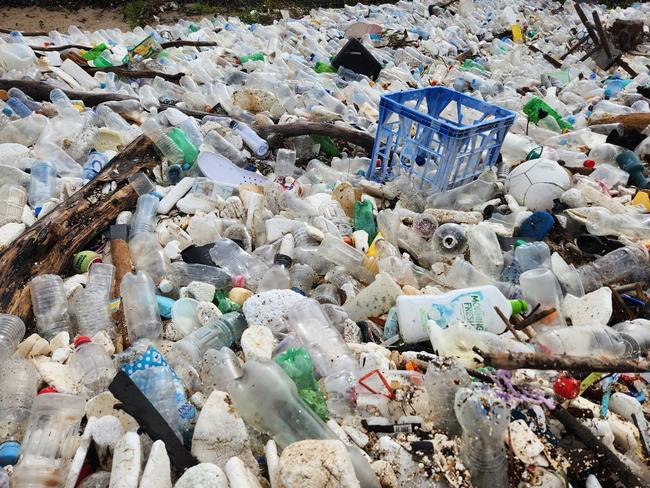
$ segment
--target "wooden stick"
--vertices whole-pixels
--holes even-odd
[[[170,74],[167,73],[149,70],[130,70],[125,66],[99,67],[93,67],[86,65],[80,65],[83,69],[91,75],[93,75],[97,72],[112,72],[120,76],[131,78],[152,78],[159,77],[168,81],[177,82],[185,75],[184,73]]]
[[[256,132],[263,138],[267,139],[273,136],[290,137],[303,135],[320,134],[329,136],[335,138],[343,139],[353,144],[361,147],[370,153],[374,144],[374,137],[362,131],[337,125],[327,123],[311,122],[299,122],[296,123],[255,127]]]
[[[638,112],[639,113],[619,114],[620,115],[607,114],[597,115],[590,117],[589,122],[590,125],[617,123],[623,124],[624,128],[629,129],[644,130],[650,123],[650,113]]]
[[[508,331],[510,331],[516,340],[520,342],[523,342],[519,337],[516,330],[513,327],[509,320],[500,309],[496,306],[495,305],[494,309],[504,323]]]
[[[474,347],[474,351],[482,357],[486,365],[499,369],[512,370],[518,369],[563,370],[582,372],[650,372],[650,362],[626,359],[586,356],[576,356],[536,353],[525,353],[503,352],[494,353],[482,351]]]
[[[92,50],[93,48],[89,46],[82,45],[76,44],[67,44],[69,45],[51,46],[35,46],[31,45],[29,46],[32,50],[37,51],[62,51],[70,49],[82,49],[88,51]]]
[[[32,37],[45,36],[49,36],[49,33],[45,31],[18,31],[15,29],[10,29],[0,28],[0,33],[9,34],[12,32],[19,32],[24,36]]]
[[[562,406],[558,405],[550,412],[555,418],[562,423],[566,430],[584,444],[586,448],[591,450],[599,461],[608,468],[607,471],[617,477],[628,488],[642,488],[647,485],[635,474],[630,469],[614,452],[607,447],[584,425]]]
[[[0,289],[0,310],[17,315],[27,323],[31,322],[31,302],[28,284],[34,276],[45,274],[62,274],[69,268],[73,255],[114,220],[121,211],[134,206],[138,195],[128,182],[128,178],[135,173],[152,168],[159,162],[159,156],[150,140],[142,136],[135,140],[113,159],[93,180],[60,204],[20,235],[10,246],[0,253],[0,274],[3,278],[3,285]],[[102,193],[108,183],[116,187],[107,193]]]
[[[201,41],[178,40],[174,41],[164,42],[160,44],[163,49],[167,48],[178,47],[190,46],[195,47],[211,47],[218,46],[217,42]]]

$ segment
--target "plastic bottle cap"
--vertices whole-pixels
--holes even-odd
[[[517,239],[514,244],[513,247],[516,248],[522,245],[524,245],[528,243],[528,241],[521,239]]]
[[[512,309],[512,313],[513,315],[518,314],[528,309],[528,304],[526,301],[522,300],[510,300],[510,302]]]
[[[4,467],[8,465],[15,465],[18,461],[20,454],[20,450],[21,446],[19,442],[15,441],[6,441],[0,444],[0,467]]]
[[[91,338],[87,336],[78,336],[74,341],[74,347],[75,349],[79,347],[81,345],[87,343],[92,342]]]
[[[58,393],[58,391],[55,387],[51,386],[48,386],[48,387],[41,389],[38,393],[38,395],[50,393]]]
[[[233,287],[240,288],[244,287],[246,282],[245,276],[241,275],[235,275],[233,276],[232,277],[232,281]]]
[[[583,166],[587,168],[594,168],[596,163],[595,161],[591,159],[588,159],[584,161]]]

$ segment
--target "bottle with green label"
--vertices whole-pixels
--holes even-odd
[[[276,361],[295,384],[298,390],[299,395],[323,421],[327,421],[329,417],[329,413],[326,402],[319,385],[316,380],[314,374],[312,361],[308,351],[303,348],[290,348],[277,357]]]
[[[556,120],[561,129],[571,129],[574,127],[569,123],[567,122],[549,105],[545,101],[538,97],[534,97],[529,102],[524,105],[523,110],[531,122],[537,123],[542,117],[550,116]]]
[[[377,233],[377,229],[373,211],[373,207],[370,201],[366,200],[361,202],[355,202],[354,211],[354,231],[363,230],[367,232],[369,237],[368,242],[371,243],[374,239]]]
[[[195,145],[190,141],[186,133],[181,129],[175,126],[166,133],[176,144],[183,154],[183,160],[191,165],[195,162],[198,156],[199,152]]]

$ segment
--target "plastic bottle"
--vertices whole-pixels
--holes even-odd
[[[63,487],[77,444],[78,432],[81,420],[84,415],[85,401],[80,396],[56,392],[53,388],[45,388],[34,400],[25,435],[22,444],[20,462],[16,465],[12,480],[12,486],[18,488],[31,488],[39,486],[50,486]]]
[[[299,395],[306,404],[324,421],[328,421],[329,413],[324,396],[314,376],[314,368],[309,354],[305,348],[290,348],[275,358],[276,362],[291,379],[297,387]]]
[[[3,379],[0,385],[0,434],[3,439],[13,439],[20,440],[23,436],[40,379],[30,360],[19,358],[4,357],[0,365],[0,373]]]
[[[137,370],[129,376],[138,388],[150,402],[180,439],[181,437],[181,419],[176,398],[176,387],[172,373],[168,367],[160,366],[156,366],[139,370]]]
[[[626,344],[620,333],[608,326],[595,325],[593,326],[565,327],[557,327],[540,333],[531,341],[540,352],[554,354],[561,354],[579,356],[593,356],[624,357],[626,350]]]
[[[220,268],[212,266],[194,263],[186,263],[182,261],[176,261],[170,264],[168,277],[177,288],[184,287],[195,281],[199,281],[211,284],[218,289],[230,289],[233,285],[233,280],[229,273]]]
[[[68,305],[62,279],[57,275],[40,275],[33,278],[30,283],[30,288],[32,304],[38,333],[45,339],[50,340],[58,333],[65,331],[72,335],[72,327],[68,313]]]
[[[53,164],[47,161],[38,160],[33,163],[31,169],[31,175],[28,201],[31,207],[38,213],[45,202],[51,199],[56,198],[57,194],[57,188],[56,171]]]
[[[17,115],[22,118],[28,117],[32,114],[32,110],[19,99],[14,97],[9,97],[6,102],[7,106]]]
[[[586,219],[585,224],[589,233],[599,236],[614,235],[623,235],[632,239],[643,239],[650,236],[650,215],[634,213],[618,214],[613,213],[602,207],[577,208],[570,212],[575,215],[578,214]]]
[[[503,399],[497,397],[493,390],[487,390],[463,388],[457,391],[455,399],[455,408],[456,416],[462,428],[461,447],[461,457],[464,464],[470,469],[472,486],[480,488],[508,487],[508,463],[505,445],[503,437],[510,422],[510,409]]]
[[[96,263],[90,266],[88,284],[85,289],[79,291],[75,294],[70,307],[72,316],[76,323],[79,333],[84,336],[92,337],[101,331],[105,332],[112,338],[115,334],[115,327],[110,309],[110,301],[115,273],[115,268],[112,264]]]
[[[184,168],[187,164],[192,165],[196,160],[199,153],[198,149],[192,142],[184,131],[177,127],[175,127],[170,129],[167,133],[169,137],[181,151],[183,155],[183,160],[185,163]]]
[[[88,398],[92,397],[108,389],[108,386],[112,381],[116,373],[116,369],[113,361],[101,344],[95,343],[87,336],[78,336],[74,342],[74,352],[68,363],[71,367],[75,369],[86,391]]]
[[[229,125],[230,128],[243,139],[244,143],[252,150],[254,154],[261,157],[267,154],[269,149],[268,143],[263,139],[252,129],[247,125],[242,122],[232,120]]]
[[[450,364],[443,364],[437,367],[431,362],[424,377],[424,386],[428,394],[434,428],[437,431],[444,431],[451,435],[458,435],[462,432],[454,411],[455,399],[456,392],[461,388],[469,388],[471,385],[471,379],[465,368],[459,366],[454,363]]]
[[[296,441],[307,439],[339,439],[336,435],[299,396],[296,386],[292,381],[276,363],[249,360],[240,368],[234,364],[230,369],[235,376],[228,386],[228,392],[237,411],[248,425],[271,436],[281,450]],[[357,478],[363,488],[379,488],[379,483],[374,473],[361,453],[354,448],[349,449]]]
[[[108,164],[109,158],[106,154],[93,150],[88,156],[83,166],[84,174],[84,178],[90,180],[96,177],[99,172]]]
[[[435,254],[445,257],[450,257],[462,254],[468,246],[468,239],[465,231],[460,225],[453,223],[446,223],[438,227],[434,233],[432,239],[432,246]]]
[[[408,343],[424,341],[429,337],[428,322],[433,321],[440,327],[444,329],[455,323],[465,323],[480,331],[484,330],[498,335],[507,328],[493,307],[498,307],[506,317],[520,313],[527,309],[527,303],[521,300],[509,300],[494,286],[489,285],[462,289],[439,295],[420,295],[408,296],[404,295],[397,298],[398,314],[400,333],[404,341]]]
[[[197,121],[192,117],[187,117],[179,126],[181,130],[185,133],[188,138],[195,147],[195,148],[199,148],[203,142],[203,137],[201,134],[199,126]]]
[[[316,277],[314,270],[308,264],[294,263],[289,271],[291,289],[304,296],[308,295],[312,288]]]
[[[369,200],[359,202],[355,202],[354,209],[354,231],[362,230],[366,231],[368,235],[368,242],[372,243],[377,233],[377,229],[373,213],[373,206]]]
[[[17,316],[9,314],[0,314],[0,364],[3,360],[12,356],[16,348],[23,338],[25,334],[26,330],[24,322]]]
[[[620,335],[626,346],[625,356],[634,358],[644,354],[650,349],[650,321],[642,319],[636,319],[636,320],[624,322],[617,324],[613,327]]]
[[[218,239],[215,243],[214,247],[209,251],[211,257],[216,265],[224,270],[234,278],[239,277],[244,277],[246,286],[250,289],[254,291],[268,268],[266,264],[257,257],[246,252],[233,241],[229,239]]]
[[[275,165],[274,170],[276,177],[284,176],[288,176],[293,177],[296,170],[295,164],[296,158],[296,154],[295,150],[285,149],[279,149],[277,152]]]
[[[504,260],[501,248],[495,232],[487,223],[480,223],[470,228],[467,234],[470,253],[470,260],[478,269],[490,276],[499,276],[503,268]]]
[[[155,283],[159,283],[165,278],[169,264],[169,258],[165,255],[155,232],[153,232],[155,224],[155,217],[158,206],[158,200],[154,195],[146,194],[139,197],[135,212],[131,224],[129,240],[129,248],[131,259],[136,270],[146,272]]]
[[[61,65],[61,69],[73,78],[78,83],[79,83],[84,91],[91,91],[99,85],[98,80],[92,77],[77,64],[70,59],[66,59]]]
[[[318,255],[344,268],[356,278],[366,283],[370,283],[377,271],[376,266],[372,259],[368,258],[360,251],[351,246],[347,245],[344,241],[330,234],[326,234],[318,250]]]
[[[282,239],[278,253],[275,256],[273,266],[266,271],[257,288],[257,293],[274,289],[287,289],[291,286],[289,268],[291,267],[293,254],[294,242],[293,236],[290,233],[285,235]]]
[[[585,293],[588,293],[606,285],[618,282],[633,283],[631,282],[647,280],[650,275],[650,263],[648,259],[647,251],[638,247],[626,246],[615,250],[597,259],[591,263],[581,266],[577,271],[579,278],[583,285]]]
[[[52,103],[56,108],[59,113],[67,109],[72,109],[74,108],[68,96],[59,88],[54,88],[50,93],[50,99]]]
[[[616,157],[616,161],[621,169],[625,170],[626,172],[630,174],[630,183],[640,188],[649,188],[650,184],[644,175],[644,167],[639,158],[635,153],[624,148]]]
[[[546,243],[541,241],[526,243],[518,242],[514,250],[514,256],[522,272],[534,269],[551,267],[551,262],[550,249]]]
[[[136,209],[131,220],[130,227],[130,237],[132,238],[143,232],[155,232],[155,221],[159,203],[159,199],[155,196],[151,194],[144,194],[139,197],[136,205]]]
[[[562,326],[566,325],[563,315],[563,297],[561,288],[559,283],[552,271],[548,268],[538,268],[525,271],[520,276],[520,284],[523,297],[532,309],[539,305],[544,309],[554,308],[556,312],[540,321],[540,326]]]
[[[23,210],[27,200],[27,193],[23,187],[15,184],[6,183],[0,187],[0,226],[12,222],[21,222],[22,218]]]
[[[142,124],[141,128],[144,135],[151,139],[157,148],[170,164],[183,164],[183,154],[181,150],[171,138],[163,132],[159,124],[153,119],[148,119]]]
[[[240,340],[242,333],[247,327],[247,323],[242,313],[238,312],[232,312],[220,316],[212,322],[195,330],[175,343],[167,356],[170,365],[189,389],[197,389],[195,383],[199,375],[196,370],[208,349],[219,349],[232,346],[235,342]]]
[[[153,341],[158,340],[162,332],[162,325],[157,307],[155,287],[151,278],[145,272],[139,271],[135,273],[127,273],[122,279],[120,286],[120,290],[126,323],[129,333],[129,338],[131,343],[143,338],[149,339]]]

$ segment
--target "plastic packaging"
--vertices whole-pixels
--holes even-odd
[[[427,392],[431,409],[431,415],[436,429],[445,431],[451,435],[460,435],[461,429],[454,410],[456,392],[461,388],[469,388],[471,385],[471,379],[465,369],[455,364],[443,364],[439,368],[432,365],[428,368],[424,378],[424,386]]]
[[[39,275],[31,280],[30,285],[31,299],[38,333],[47,340],[51,339],[60,332],[67,332],[72,335],[72,327],[68,311],[68,303],[66,297],[62,279],[57,275]]]
[[[622,281],[627,282],[633,282],[646,279],[650,274],[650,262],[648,259],[647,251],[637,247],[626,246],[619,249],[614,250],[590,263],[582,266],[577,271],[578,275],[586,293],[594,290],[602,286]]]
[[[3,358],[0,368],[3,380],[0,384],[0,433],[3,439],[14,439],[21,440],[24,433],[40,380],[38,375],[30,360],[19,358]]]
[[[56,179],[56,172],[54,167],[49,161],[37,161],[32,164],[29,194],[29,205],[38,212],[45,202],[51,199],[56,198],[57,194]]]
[[[104,263],[96,263],[90,266],[88,284],[86,288],[77,292],[71,302],[71,314],[81,335],[92,337],[101,331],[105,332],[112,338],[115,334],[115,328],[110,309],[110,300],[112,296],[113,284],[115,273],[115,266]]]

